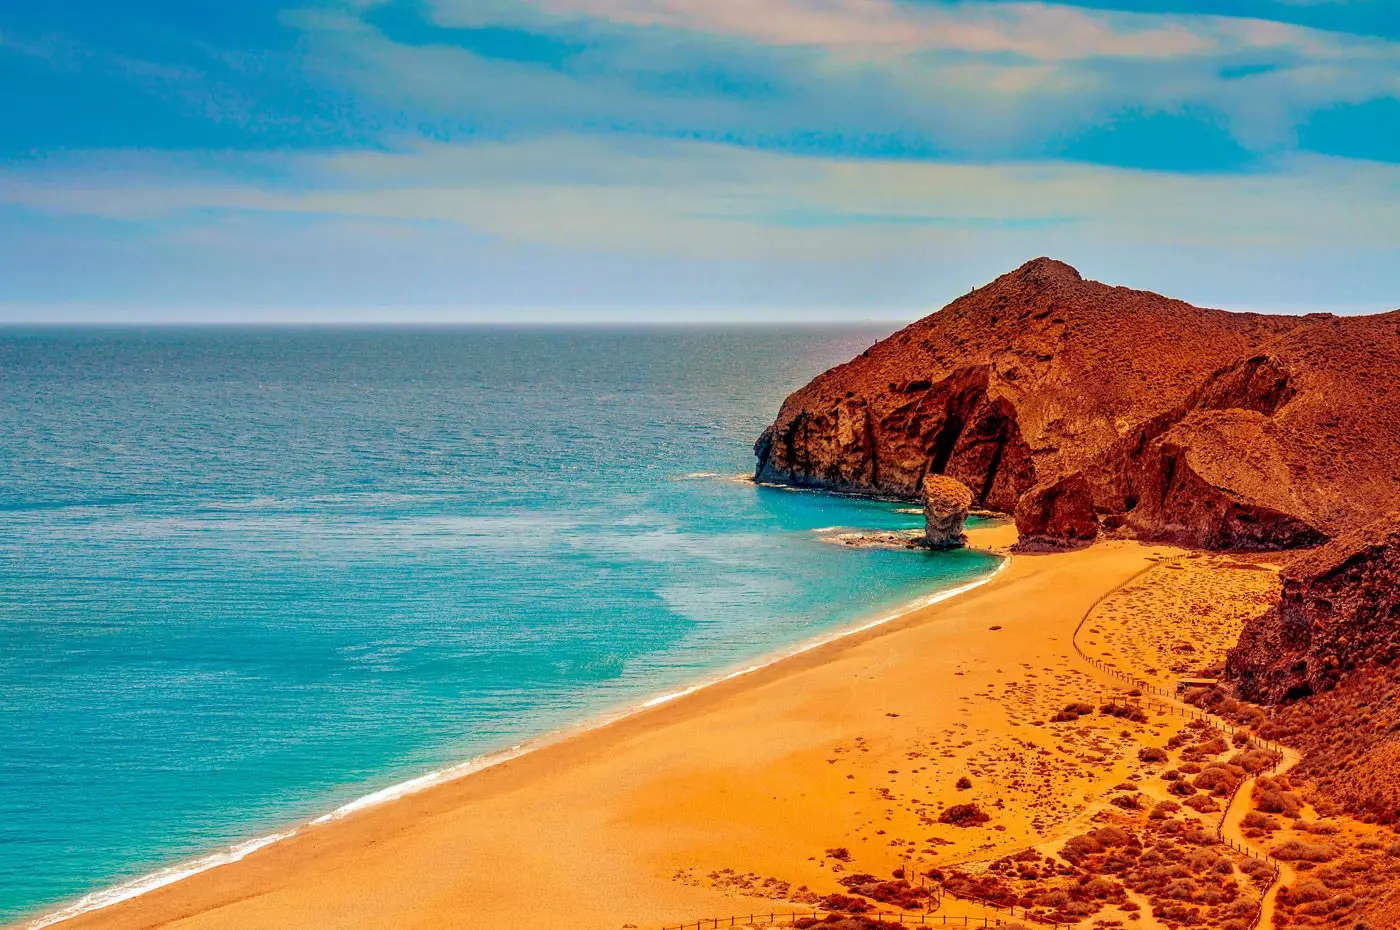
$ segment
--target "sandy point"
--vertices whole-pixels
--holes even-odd
[[[841,890],[842,875],[858,871],[885,874],[907,862],[921,867],[983,858],[1060,837],[1128,766],[1126,751],[1097,745],[1094,765],[1072,756],[1029,766],[1028,756],[1049,756],[1054,738],[1038,722],[1058,703],[1099,685],[1078,668],[1070,640],[1076,625],[1099,597],[1170,553],[1164,548],[1114,540],[1075,552],[1018,556],[990,584],[882,625],[414,796],[318,826],[228,865],[59,925],[66,927],[286,928],[295,927],[649,928],[707,916],[783,910]],[[983,827],[966,828],[940,822],[940,812],[957,803],[976,803],[992,817]],[[1006,549],[1015,530],[994,526],[969,533],[979,548]]]

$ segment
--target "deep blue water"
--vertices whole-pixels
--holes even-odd
[[[892,504],[762,488],[723,478],[752,470],[751,443],[790,389],[872,343],[873,330],[255,331],[0,331],[0,920],[17,917],[320,812],[405,778],[610,711],[992,569],[989,556],[848,548],[820,541],[820,527],[915,527],[920,519]]]

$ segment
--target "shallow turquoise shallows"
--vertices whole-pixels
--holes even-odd
[[[990,571],[995,561],[985,554],[856,549],[822,541],[831,528],[913,528],[921,519],[905,505],[761,488],[732,479],[752,469],[751,444],[790,389],[868,346],[878,334],[864,330],[250,331],[0,331],[0,920],[14,919],[319,813],[415,775],[624,707]]]

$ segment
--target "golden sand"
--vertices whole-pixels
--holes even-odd
[[[1100,816],[1115,785],[1138,773],[1140,746],[1164,742],[1182,722],[1155,716],[1143,724],[1091,716],[1075,727],[1048,726],[1046,720],[1068,702],[1096,698],[1116,685],[1077,658],[1070,637],[1097,599],[1178,551],[1112,540],[1077,552],[1017,556],[993,581],[961,597],[933,606],[417,795],[304,831],[245,859],[62,925],[66,927],[316,928],[654,928],[700,917],[789,910],[838,890],[843,871],[887,875],[906,862],[923,867],[989,860],[1033,845],[1050,848]],[[1136,581],[1131,622],[1162,626],[1178,622],[1182,595],[1155,599],[1140,592],[1155,582],[1171,587],[1178,573],[1159,566]],[[946,806],[971,801],[992,816],[988,824],[964,829],[937,821]],[[1129,621],[1111,602],[1094,616],[1096,651],[1114,652],[1109,626]],[[1253,598],[1272,576],[1240,569],[1230,596]],[[1002,549],[1015,539],[1010,527],[974,532],[974,545]],[[945,903],[945,913],[984,914],[971,905]]]

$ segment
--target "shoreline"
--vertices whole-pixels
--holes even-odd
[[[1049,735],[1026,723],[1024,701],[1061,701],[1035,678],[1078,662],[1068,647],[1073,628],[1098,595],[1175,550],[1113,540],[1083,550],[1017,558],[991,581],[967,593],[646,710],[515,759],[273,844],[235,863],[78,918],[64,926],[127,929],[177,925],[184,930],[446,926],[535,927],[555,916],[582,930],[658,926],[712,914],[755,913],[843,890],[832,873],[846,870],[821,852],[850,848],[854,870],[884,874],[905,864],[899,838],[932,834],[924,863],[970,861],[1033,846],[1083,813],[1080,799],[1107,790],[1126,775],[1124,768],[1059,771],[1041,792],[1020,787],[1025,771],[1006,754]],[[965,830],[928,821],[942,805],[1005,798],[995,830]],[[1063,801],[1044,826],[1046,790]],[[965,771],[977,781],[971,793],[953,787]]]
[[[201,875],[239,863],[252,854],[324,826],[457,782],[548,748],[604,730],[674,702],[775,667],[815,651],[876,630],[992,583],[1010,566],[1014,528],[1008,522],[968,529],[969,547],[998,556],[1000,561],[990,572],[972,581],[935,591],[880,614],[873,619],[838,628],[766,654],[748,664],[642,700],[617,711],[605,712],[580,723],[551,731],[504,749],[494,750],[367,793],[312,818],[291,822],[284,828],[236,843],[222,849],[154,870],[136,878],[84,894],[72,902],[14,923],[15,930],[42,930],[89,916]]]

